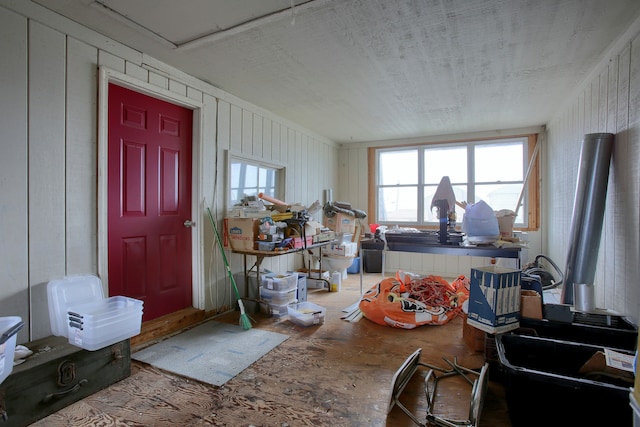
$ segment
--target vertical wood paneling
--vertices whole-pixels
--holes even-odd
[[[294,187],[294,198],[290,201],[298,201],[302,203],[307,197],[306,193],[308,177],[308,172],[306,168],[306,155],[305,151],[306,147],[306,135],[304,135],[300,132],[296,130],[295,147],[294,177],[296,177]]]
[[[229,103],[221,100],[216,102],[213,98],[211,102],[216,104],[215,132],[211,135],[217,135],[217,140],[205,145],[203,167],[204,172],[212,183],[212,192],[204,191],[205,196],[214,216],[214,220],[219,231],[223,230],[223,220],[226,210],[227,184],[225,180],[226,172],[226,152],[231,148],[232,108]],[[208,213],[203,212],[202,224],[206,224],[205,233],[205,241],[212,242],[204,247],[205,284],[206,302],[209,309],[218,309],[224,305],[232,306],[233,296],[229,289],[230,285],[227,281],[227,274],[222,255],[217,245],[216,238],[209,222]],[[230,262],[236,261],[230,257]],[[206,95],[205,100],[210,98]]]
[[[606,85],[608,81],[606,77],[606,68],[594,80],[593,86],[594,88],[594,94],[597,90],[597,98],[593,99],[592,112],[596,126],[593,130],[593,132],[605,132],[606,126]],[[594,281],[598,283],[603,283],[604,277],[604,264],[606,261],[606,254],[604,244],[606,239],[602,230],[601,231],[600,242],[598,252],[598,266],[595,273]],[[602,286],[600,286],[597,291],[603,292]],[[603,230],[605,223],[605,219],[603,219]]]
[[[263,141],[263,117],[257,114],[252,114],[252,130],[251,134],[253,151],[252,149],[252,156],[259,158],[264,158]]]
[[[10,315],[20,316],[26,325],[19,333],[17,342],[23,342],[27,339],[30,326],[30,319],[28,293],[28,238],[27,219],[28,215],[27,180],[27,83],[27,20],[0,7],[0,50],[3,56],[0,66],[0,85],[2,92],[0,99],[0,127],[2,134],[2,154],[0,158],[0,226],[0,259],[2,259],[2,285],[0,289],[0,312]]]
[[[265,160],[269,161],[273,161],[272,152],[272,120],[268,118],[263,118],[262,129],[262,155]]]
[[[95,66],[97,59],[97,49],[69,37],[67,43],[67,68],[66,143],[66,247],[66,274],[84,274],[97,272],[97,216],[93,214],[97,209],[97,171],[95,165],[97,157],[97,143],[96,139],[97,119],[95,112],[97,108],[97,70]]]
[[[362,210],[367,211],[368,207],[368,176],[362,174],[358,174],[358,185],[357,194],[357,207]],[[357,154],[358,170],[366,170],[368,166],[367,152],[367,148],[359,148]],[[367,224],[371,221],[365,219],[365,224]]]
[[[241,152],[248,156],[252,156],[254,150],[252,137],[253,131],[253,113],[250,111],[242,109],[241,134]]]
[[[284,164],[288,164],[289,159],[288,154],[288,140],[289,136],[288,129],[284,125],[280,125],[280,133],[279,156],[279,161]],[[293,175],[290,175],[288,170],[287,173],[287,182],[291,179]]]
[[[229,134],[229,150],[239,153],[243,153],[242,149],[243,143],[242,139],[243,113],[242,109],[239,107],[231,104],[231,112]]]
[[[624,253],[624,263],[617,264],[616,268],[621,271],[625,281],[623,282],[628,292],[624,301],[625,313],[628,313],[640,322],[640,287],[637,282],[637,278],[640,277],[640,266],[638,260],[640,260],[640,131],[640,34],[631,43],[630,77],[629,90],[629,117],[628,148],[624,166],[627,173],[624,188],[624,200],[621,206],[628,215],[624,223],[624,228],[628,236],[625,240]]]
[[[609,277],[615,278],[615,220],[617,208],[616,203],[617,196],[615,192],[615,182],[616,178],[614,173],[616,169],[615,154],[618,145],[614,142],[610,173],[608,183],[606,205],[605,211],[611,213],[605,216],[601,246],[605,257],[602,270],[603,274],[603,283],[607,282]],[[607,98],[604,110],[605,132],[616,134],[616,130],[615,126],[617,111],[617,105],[616,101],[618,89],[617,85],[618,77],[618,59],[617,57],[609,63],[607,71]],[[613,294],[619,293],[621,287],[612,279]],[[609,304],[607,295],[604,291],[604,286],[600,286],[604,294],[601,298],[604,302],[605,306]],[[614,301],[620,299],[620,295],[614,295],[612,299]]]
[[[293,200],[292,197],[295,197],[296,166],[295,149],[295,141],[296,135],[294,129],[287,129],[286,147],[283,147],[284,151],[286,151],[287,161],[287,172],[286,193],[287,200]]]
[[[618,85],[616,101],[617,108],[616,115],[616,134],[613,158],[613,168],[612,173],[613,179],[615,208],[613,216],[613,224],[625,224],[630,214],[626,211],[624,203],[625,195],[618,189],[626,179],[623,170],[629,147],[629,99],[631,60],[631,47],[628,43],[618,56],[619,60],[618,73]],[[619,260],[625,252],[625,241],[628,235],[624,227],[614,226],[613,237],[614,254],[620,255],[615,258],[614,269],[613,284],[624,289],[621,296],[616,295],[616,301],[627,299],[633,301],[640,301],[640,288],[625,285],[627,272],[625,268],[621,268]],[[636,315],[640,317],[640,313]]]
[[[0,298],[0,311],[20,315],[29,323],[31,303],[34,327],[25,328],[20,340],[37,339],[49,333],[48,311],[46,306],[45,283],[53,277],[58,278],[66,274],[93,273],[97,271],[97,120],[97,70],[100,65],[125,75],[132,80],[168,90],[183,97],[203,103],[203,123],[199,123],[198,134],[202,133],[203,142],[196,155],[200,171],[198,189],[220,219],[225,215],[226,174],[225,149],[253,157],[269,158],[287,167],[287,200],[304,203],[312,202],[321,195],[322,183],[335,182],[336,167],[321,163],[337,161],[337,149],[315,139],[300,127],[289,127],[249,105],[230,96],[233,101],[219,101],[206,91],[207,85],[167,68],[166,74],[151,72],[141,66],[142,56],[121,45],[101,42],[100,36],[97,45],[74,38],[0,8],[0,42],[4,58],[0,66],[3,95],[0,99],[2,134],[13,143],[4,148],[0,161],[2,168],[0,207],[2,212],[0,253],[6,261]],[[196,291],[196,304],[204,304],[208,310],[229,309],[234,300],[223,263],[210,229],[202,232],[206,243],[199,254],[205,271],[193,273],[201,276],[204,288]],[[277,271],[295,269],[302,263],[300,255],[272,258],[265,266]],[[232,272],[242,272],[242,256],[230,256]],[[200,224],[207,224],[204,210],[196,221]],[[152,58],[145,58],[160,69],[165,68]],[[28,328],[36,332],[27,337]],[[218,96],[219,91],[209,88]]]
[[[282,162],[281,157],[280,143],[281,141],[281,125],[276,122],[272,122],[270,127],[271,129],[271,136],[270,140],[271,144],[271,155],[270,153],[271,159],[275,162],[280,163]]]
[[[32,310],[36,313],[42,313],[47,305],[45,282],[64,277],[66,260],[65,233],[65,167],[65,89],[66,83],[65,68],[65,36],[46,27],[31,21],[29,27],[29,113],[29,147],[28,151],[29,171],[29,253],[31,298]],[[34,335],[41,336],[50,330],[47,325],[40,322],[34,322],[32,331]]]
[[[556,117],[548,124],[550,153],[561,152],[560,159],[550,155],[547,159],[549,163],[548,181],[544,191],[550,193],[547,211],[557,215],[570,215],[573,204],[564,205],[560,198],[550,194],[574,194],[577,177],[577,162],[571,159],[579,159],[579,152],[571,141],[581,140],[586,132],[611,132],[616,134],[609,178],[606,207],[595,280],[597,306],[616,311],[628,316],[637,322],[640,314],[640,289],[635,280],[640,273],[638,262],[640,258],[639,242],[640,230],[640,174],[639,169],[640,155],[640,42],[637,38],[612,56],[612,60],[602,68],[594,79],[586,85],[583,92],[576,98],[575,107],[570,107]],[[568,243],[566,234],[553,233],[560,230],[552,220],[549,227],[549,251],[552,257],[566,252]],[[570,172],[564,174],[559,172],[563,167]]]

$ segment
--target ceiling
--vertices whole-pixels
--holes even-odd
[[[607,50],[640,15],[640,0],[201,0],[32,0],[115,40],[155,58],[338,143],[414,138],[459,133],[514,129],[545,124],[568,96],[572,95]]]

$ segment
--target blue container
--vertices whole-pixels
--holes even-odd
[[[352,264],[348,269],[347,267],[347,273],[352,274],[358,274],[360,271],[360,257],[355,257]]]

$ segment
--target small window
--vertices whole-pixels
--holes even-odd
[[[242,204],[243,200],[247,200],[253,198],[257,198],[260,193],[282,200],[286,199],[284,193],[284,186],[282,185],[285,181],[284,176],[285,170],[284,166],[269,163],[261,160],[252,159],[229,153],[228,156],[228,180],[229,184],[228,205],[229,208]]]

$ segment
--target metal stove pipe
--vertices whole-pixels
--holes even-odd
[[[614,135],[609,133],[594,133],[585,135],[582,143],[576,190],[573,209],[569,246],[561,301],[565,304],[576,304],[576,308],[585,307],[593,307],[594,292],[593,286],[604,217],[606,195],[610,163],[614,139]],[[579,301],[573,301],[575,295]],[[574,285],[578,291],[574,291]]]

